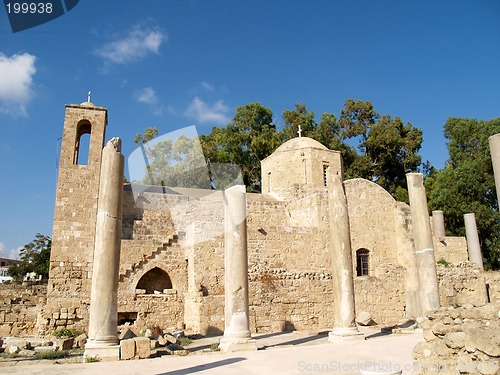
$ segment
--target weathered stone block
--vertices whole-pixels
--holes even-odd
[[[23,349],[18,352],[19,356],[26,357],[30,357],[34,356],[36,352],[33,350]]]
[[[149,358],[151,354],[151,350],[150,346],[151,346],[149,338],[145,337],[135,337],[133,340],[135,341],[136,349],[136,353],[137,357],[141,359],[145,358]]]
[[[51,352],[56,351],[56,346],[38,346],[33,348],[35,352],[41,352],[39,353],[46,352]]]
[[[121,332],[118,337],[119,340],[123,340],[130,339],[136,337],[136,334],[129,328],[127,328]]]
[[[449,325],[445,324],[441,321],[438,321],[432,325],[431,328],[432,332],[436,335],[440,336],[441,335],[445,335],[450,332],[454,332],[458,330],[460,330],[461,329],[453,325]]]
[[[167,341],[167,345],[168,343],[175,344],[177,341],[176,337],[172,336],[174,335],[169,334],[165,334],[163,336],[166,341]]]
[[[356,323],[363,326],[367,326],[371,324],[372,324],[373,320],[372,321],[372,316],[369,312],[366,311],[360,312],[356,318]]]
[[[136,345],[135,341],[132,337],[131,339],[127,339],[123,340],[120,341],[120,359],[122,360],[126,360],[134,358],[136,353]]]
[[[16,346],[20,348],[21,349],[31,349],[31,346],[28,340],[12,337],[8,337],[6,338],[5,339],[5,345],[8,346]]]
[[[5,349],[5,352],[9,354],[12,354],[19,353],[21,350],[22,349],[15,345],[7,345]]]
[[[485,328],[474,330],[467,329],[465,339],[465,346],[468,351],[473,351],[474,348],[493,357],[500,357],[500,328],[493,329],[488,327],[489,328]]]
[[[75,338],[62,338],[60,339],[56,339],[55,342],[55,346],[57,349],[58,350],[68,350],[72,349],[75,340],[73,339]]]
[[[84,349],[85,344],[87,340],[87,336],[86,334],[82,334],[78,336],[77,336],[74,341],[74,347]]]
[[[450,332],[445,335],[444,340],[445,344],[450,348],[456,349],[465,347],[465,336],[466,336],[464,332]]]

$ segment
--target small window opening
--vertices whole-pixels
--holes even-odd
[[[360,249],[356,251],[357,271],[357,276],[365,276],[369,275],[369,250],[365,249]]]
[[[137,312],[118,312],[117,323],[117,325],[123,325],[127,323],[132,324],[132,325],[136,322],[138,314]]]
[[[268,187],[267,191],[268,189],[268,192],[271,192],[272,188],[271,183],[272,185],[271,172],[268,172],[268,177],[267,175],[268,180],[267,183]]]
[[[79,123],[77,127],[77,135],[75,145],[74,164],[83,165],[88,165],[89,151],[90,147],[91,129],[91,124],[86,121]]]
[[[327,164],[323,164],[323,172],[324,186],[326,187],[328,186],[327,173],[328,173],[327,171],[329,167],[329,165]]]

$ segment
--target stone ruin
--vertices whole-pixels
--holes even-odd
[[[172,327],[203,335],[224,333],[220,348],[252,347],[251,332],[270,332],[333,327],[330,339],[358,336],[355,321],[356,312],[367,312],[373,324],[396,324],[416,319],[440,308],[475,301],[479,304],[499,301],[499,274],[483,272],[470,218],[466,218],[468,238],[445,236],[443,213],[436,210],[429,219],[422,174],[407,174],[410,205],[397,201],[381,187],[365,179],[344,180],[341,153],[328,149],[313,139],[299,136],[285,143],[262,162],[262,194],[238,193],[169,187],[145,186],[139,197],[118,179],[124,173],[117,139],[104,147],[107,109],[86,103],[66,105],[57,190],[47,302],[37,313],[37,323],[28,333],[46,334],[61,327],[89,330],[89,340],[96,347],[109,346],[116,358],[118,339],[115,326],[126,322],[138,330],[150,327]],[[90,138],[87,165],[79,161],[81,139],[86,133]],[[106,170],[106,147],[113,148],[120,163]],[[113,271],[104,277],[99,269],[99,251],[109,252],[102,258]],[[23,322],[7,322],[5,313],[0,329],[12,332]],[[102,194],[111,173],[114,177],[112,193]],[[107,305],[99,305],[105,297],[94,297],[99,293],[113,297]],[[113,222],[103,223],[100,212],[107,212]],[[98,321],[104,310],[112,315],[107,320]],[[232,221],[231,217],[240,215],[244,211],[245,220]],[[451,267],[436,266],[436,261],[442,259]],[[494,160],[500,156],[491,146]],[[104,199],[111,207],[101,209]],[[240,206],[238,215],[230,211]],[[229,208],[227,200],[235,199]]]

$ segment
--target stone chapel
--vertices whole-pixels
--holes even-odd
[[[330,246],[331,232],[328,198],[328,172],[343,176],[341,152],[330,150],[311,138],[299,136],[284,143],[262,162],[262,194],[246,193],[250,327],[253,332],[272,332],[289,330],[327,328],[332,326],[335,300],[332,288],[339,276],[333,272]],[[184,329],[194,333],[215,334],[224,331],[224,208],[221,191],[167,187],[145,186],[137,197],[129,185],[124,185],[124,195],[118,293],[118,324],[128,322],[139,328],[155,327]],[[435,261],[443,259],[452,264],[464,264],[475,272],[476,277],[457,278],[451,271],[438,271],[440,304],[446,306],[471,297],[485,299],[484,281],[476,268],[468,263],[467,246],[465,237],[444,237],[432,232],[432,245],[422,250],[417,249],[411,206],[396,200],[379,185],[364,179],[343,180],[348,207],[356,312],[368,311],[376,324],[392,324],[416,318],[419,314],[419,295],[422,291],[422,266],[415,251],[433,251]],[[87,327],[88,323],[100,171],[103,146],[106,138],[107,109],[87,102],[66,105],[56,200],[47,303],[39,323],[51,327]],[[87,164],[79,164],[80,140],[85,133],[91,135]]]

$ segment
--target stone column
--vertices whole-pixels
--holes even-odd
[[[464,218],[466,234],[466,238],[469,258],[469,261],[475,263],[483,270],[483,263],[482,256],[476,223],[475,217],[475,213],[468,213],[464,214]]]
[[[423,317],[427,312],[439,309],[440,304],[436,266],[427,202],[423,180],[423,175],[420,173],[406,173],[407,181],[414,238],[415,256],[416,260],[419,285],[420,313]]]
[[[434,230],[434,234],[439,240],[443,240],[445,236],[445,232],[444,215],[443,211],[439,210],[434,210],[436,211],[432,211],[433,224]]]
[[[500,133],[499,133],[489,137],[489,144],[492,161],[495,180],[495,183],[497,195],[497,198],[500,202]]]
[[[331,168],[327,168],[328,185],[328,201],[330,228],[330,238],[332,257],[332,266],[334,307],[333,328],[329,335],[329,341],[334,342],[355,338],[364,339],[363,335],[358,329],[355,322],[355,305],[354,292],[353,269],[351,246],[350,229],[348,213],[348,207],[341,175],[331,171]]]
[[[257,350],[256,342],[251,337],[249,325],[248,267],[247,246],[246,198],[245,185],[236,185],[225,190],[224,195],[225,221],[225,328],[223,337],[220,342],[219,347],[222,351],[227,352],[249,350]]]
[[[119,349],[117,333],[117,296],[121,239],[123,196],[124,157],[121,153],[121,139],[114,138],[107,143],[103,150],[97,213],[95,244],[93,263],[92,281],[89,320],[89,339],[85,347],[84,357],[91,357],[97,356],[105,360],[119,360]]]

